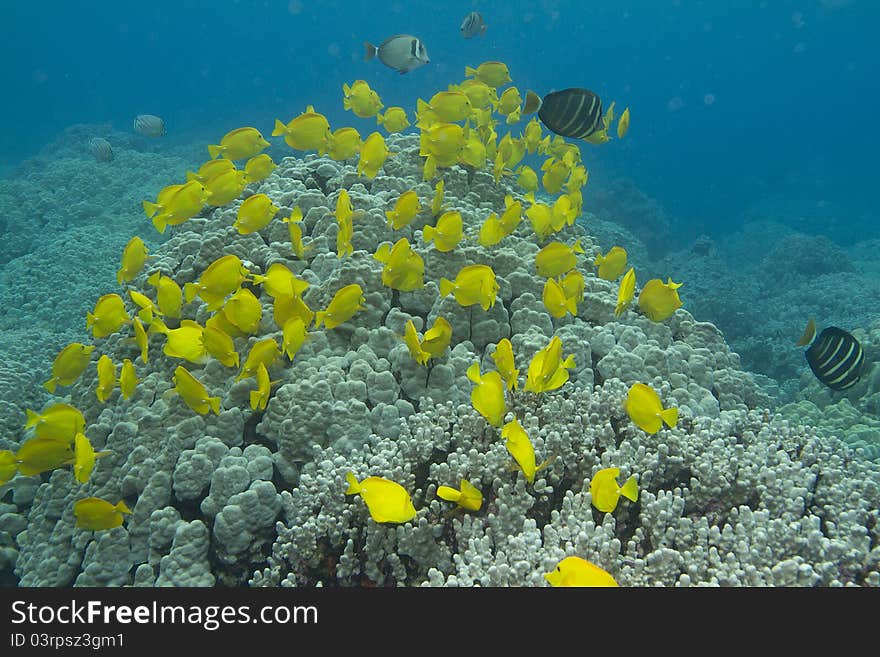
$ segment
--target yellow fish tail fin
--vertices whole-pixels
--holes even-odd
[[[620,489],[620,494],[635,503],[638,499],[638,485],[635,477],[633,474]]]
[[[152,218],[155,215],[160,212],[161,206],[155,203],[145,200],[142,203],[143,210],[148,218]]]
[[[261,394],[259,390],[251,390],[250,393],[250,405],[252,409],[257,409],[260,403]]]
[[[123,277],[124,273],[125,273],[123,268],[120,268],[117,272],[116,277],[118,284],[121,285],[123,284]]]
[[[474,383],[479,384],[482,382],[482,378],[480,370],[480,365],[478,361],[475,361],[468,369],[466,373],[467,377]]]
[[[148,333],[159,333],[167,335],[169,332],[169,330],[162,320],[157,317],[151,321],[148,329]]]
[[[598,254],[595,258],[593,262],[593,266],[598,267],[599,267],[605,262],[605,258],[602,254]]]
[[[53,378],[43,383],[43,386],[48,392],[53,393],[55,392],[57,385],[57,379]]]
[[[198,174],[194,172],[190,171],[186,171],[186,181],[189,182],[198,178]]]
[[[579,238],[574,244],[572,247],[573,252],[576,253],[585,253],[585,252],[581,244],[581,240]]]
[[[280,136],[285,134],[287,130],[286,125],[278,119],[275,119],[275,123],[274,128],[270,136]]]
[[[575,360],[573,354],[570,354],[560,366],[569,369],[575,367]]]
[[[167,223],[160,213],[152,217],[152,222],[157,231],[161,234],[163,234],[167,226]]]
[[[571,297],[566,297],[565,302],[565,306],[568,312],[573,316],[577,316],[578,311],[577,306],[577,299],[573,296]]]
[[[815,337],[816,331],[816,327],[814,319],[812,317],[808,322],[803,334],[801,338],[796,343],[797,348],[809,345]]]
[[[461,498],[462,494],[461,491],[455,489],[447,486],[439,486],[437,490],[437,496],[447,501],[454,502],[458,502]]]
[[[343,99],[343,106],[344,110],[350,110],[351,108],[351,104],[350,100],[346,95]]]
[[[476,77],[478,74],[477,70],[471,67],[467,66],[465,68],[465,77],[472,77],[470,76]]]
[[[348,471],[345,476],[349,486],[346,492],[346,495],[356,494],[361,491],[361,486],[352,471]]]
[[[678,408],[670,408],[664,410],[660,412],[660,417],[670,428],[674,428],[676,426],[678,418]]]
[[[113,453],[109,450],[103,450],[105,451],[95,452],[93,457],[98,458],[105,457]]]
[[[436,228],[427,224],[423,229],[423,240],[426,244],[433,240],[436,233]]]
[[[350,96],[351,92],[351,88],[347,83],[343,83],[342,87],[344,92],[345,96]]]
[[[193,283],[186,283],[184,287],[184,297],[187,303],[192,302],[198,292],[198,286]]]
[[[221,145],[208,145],[208,151],[211,158],[215,159],[221,155],[223,148]]]
[[[315,318],[315,328],[319,328],[324,321],[327,315],[327,311],[317,311]]]
[[[27,418],[26,423],[24,426],[25,429],[35,426],[40,419],[39,415],[30,409],[26,409],[26,414]]]
[[[211,409],[215,415],[220,415],[220,397],[211,397],[207,399],[207,400]]]
[[[530,191],[524,195],[524,197],[532,206],[536,203],[535,199],[534,192]]]
[[[441,297],[445,297],[452,293],[454,289],[455,285],[452,281],[441,277],[439,284],[439,292]]]
[[[528,115],[538,111],[542,102],[540,97],[534,92],[527,89],[525,103],[522,110],[522,115]]]
[[[118,512],[125,514],[130,514],[133,512],[129,508],[125,503],[124,500],[120,500],[114,507]]]
[[[86,327],[89,328],[94,324],[96,319],[94,315],[90,312],[87,312],[86,317]]]

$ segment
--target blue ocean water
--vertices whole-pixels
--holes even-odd
[[[340,98],[341,83],[364,77],[380,90],[386,105],[409,103],[463,77],[464,66],[495,58],[509,64],[516,84],[542,94],[556,88],[584,86],[631,109],[633,130],[626,143],[589,154],[608,176],[629,176],[642,191],[660,202],[676,222],[677,238],[735,229],[749,209],[773,199],[797,199],[804,230],[820,233],[832,223],[841,238],[854,231],[876,233],[877,213],[872,197],[872,159],[880,144],[873,122],[880,94],[876,85],[874,37],[866,27],[880,19],[877,3],[840,0],[644,0],[609,3],[559,0],[535,2],[396,2],[375,4],[296,0],[158,1],[134,4],[97,0],[87,3],[15,3],[5,7],[0,31],[1,83],[9,95],[0,108],[0,165],[7,169],[35,152],[62,129],[74,123],[111,123],[118,129],[128,128],[135,113],[155,113],[165,118],[171,136],[187,140],[212,137],[246,121],[268,131],[275,116],[287,120],[312,103],[334,123],[344,119]],[[426,43],[432,63],[405,76],[362,58],[364,39],[377,43],[394,33],[413,33]],[[482,12],[489,27],[485,39],[463,40],[457,31],[463,16],[472,9]]]

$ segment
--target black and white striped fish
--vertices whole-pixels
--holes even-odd
[[[472,38],[478,35],[483,38],[487,29],[487,25],[483,21],[481,14],[475,11],[471,11],[463,20],[460,29],[463,37],[466,39]]]
[[[140,134],[149,137],[160,137],[166,135],[165,123],[160,117],[148,114],[142,114],[135,117],[133,124],[134,130]]]
[[[387,66],[396,70],[402,74],[406,73],[430,62],[426,48],[421,40],[411,35],[399,34],[387,38],[378,47],[365,41],[365,61],[369,61],[378,56],[381,62]]]
[[[859,342],[848,332],[837,327],[832,326],[824,329],[805,352],[806,359],[811,369],[820,382],[834,390],[844,390],[856,384],[861,376],[864,363],[864,352]]]
[[[530,114],[537,110],[539,118],[546,127],[555,133],[567,137],[578,139],[585,139],[597,131],[604,128],[602,102],[598,95],[589,90],[581,88],[569,88],[547,94],[543,99],[533,92],[527,92],[523,115]]]
[[[114,154],[110,143],[106,139],[97,137],[91,139],[88,144],[89,150],[98,162],[109,162],[113,160]]]

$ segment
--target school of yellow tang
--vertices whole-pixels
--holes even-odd
[[[341,286],[325,309],[311,310],[301,296],[310,285],[278,262],[261,275],[250,272],[238,255],[225,254],[207,266],[197,281],[181,286],[158,270],[147,277],[148,291],[129,287],[151,258],[142,239],[135,235],[124,248],[116,279],[139,310],[130,315],[120,294],[103,294],[85,320],[94,338],[104,338],[127,328],[144,364],[148,362],[150,336],[164,336],[163,352],[169,357],[200,365],[215,358],[238,380],[253,378],[250,407],[263,411],[277,382],[269,375],[283,357],[292,362],[312,330],[332,330],[350,320],[367,302],[359,284]],[[580,147],[557,135],[545,135],[536,116],[527,122],[519,135],[496,133],[500,116],[506,126],[514,126],[524,119],[522,93],[514,86],[498,91],[512,81],[506,64],[487,62],[465,71],[466,79],[417,102],[412,117],[418,131],[423,180],[431,181],[453,164],[491,171],[496,183],[510,177],[521,190],[524,202],[507,195],[499,215],[492,211],[480,225],[476,241],[487,250],[499,244],[527,218],[541,248],[535,259],[535,272],[546,279],[542,301],[553,318],[575,315],[584,299],[585,275],[576,269],[582,245],[547,240],[581,215],[588,173],[582,162]],[[180,184],[168,185],[142,207],[159,233],[187,222],[208,207],[219,207],[237,201],[248,184],[266,179],[277,166],[263,150],[271,144],[256,127],[242,126],[207,147],[210,158]],[[493,426],[529,485],[553,457],[538,464],[533,444],[517,418],[505,423],[510,394],[545,394],[566,385],[575,362],[556,335],[530,359],[522,389],[510,340],[501,340],[491,355],[497,369],[481,373],[479,361],[468,369],[473,407]],[[16,453],[0,451],[0,485],[19,473],[30,476],[71,464],[77,483],[86,484],[98,460],[111,452],[94,452],[80,410],[60,402],[38,414],[28,409],[26,429],[34,434]],[[393,154],[378,130],[363,138],[354,126],[332,130],[326,117],[310,106],[286,123],[276,119],[272,133],[296,151],[313,151],[339,161],[357,157],[357,174],[373,179]],[[428,208],[436,223],[424,227],[423,239],[441,253],[451,253],[466,236],[461,214],[444,206],[444,179],[439,179],[432,199],[421,199],[413,189],[402,193],[385,213],[389,228],[400,231]],[[396,482],[371,475],[360,481],[348,473],[346,495],[360,494],[374,522],[405,523],[417,514],[409,493]],[[382,285],[403,292],[424,288],[424,263],[406,238],[379,245],[372,257],[382,264]],[[462,267],[454,278],[437,280],[440,296],[453,295],[459,305],[491,309],[500,289],[491,266],[475,263]],[[373,119],[390,135],[411,126],[405,107],[385,108],[378,93],[363,79],[343,85],[343,107],[362,119]],[[634,424],[650,434],[677,423],[677,408],[665,409],[654,389],[637,382],[622,403]],[[450,321],[440,316],[421,336],[410,320],[402,338],[415,362],[422,366],[444,355],[453,337]],[[635,273],[622,246],[616,246],[593,261],[598,278],[620,281],[615,316],[621,316],[635,298]],[[167,375],[173,386],[166,397],[178,396],[195,414],[221,413],[220,401],[182,363]],[[116,364],[104,353],[97,359],[97,399],[105,404],[117,386],[126,400],[135,395],[139,381],[133,359]],[[58,353],[45,386],[49,392],[74,383],[90,365],[96,346],[73,342]],[[130,511],[126,504],[91,497],[75,503],[77,526],[95,532],[119,526]],[[681,283],[653,279],[644,285],[636,302],[643,314],[660,323],[682,305],[677,291]],[[253,194],[240,204],[233,226],[242,235],[260,232],[276,219],[280,209],[267,194]],[[597,509],[613,513],[620,496],[638,500],[635,476],[619,487],[615,467],[594,474],[591,490]],[[583,559],[568,557],[546,578],[554,585],[615,584],[611,576]],[[336,196],[337,258],[350,257],[357,221],[364,213],[355,209],[346,188]],[[264,309],[247,282],[273,299],[273,319],[283,338],[258,340],[246,355],[237,353],[235,339],[257,334]],[[466,511],[478,512],[484,503],[481,491],[465,479],[456,486],[440,484],[436,495]],[[292,254],[300,260],[313,245],[305,245],[301,210],[297,207],[282,221],[288,224]],[[212,315],[201,325],[188,307],[199,298]],[[521,161],[533,153],[545,157],[539,173]],[[618,122],[617,137],[626,135],[631,117],[627,108]],[[535,199],[540,188],[556,199],[549,205]],[[605,121],[613,120],[613,102]]]

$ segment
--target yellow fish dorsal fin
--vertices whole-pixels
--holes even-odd
[[[581,240],[579,239],[573,244],[572,249],[573,253],[585,253],[585,252],[581,244]]]
[[[607,257],[603,256],[600,252],[595,258],[593,262],[593,265],[597,267],[601,266],[604,262],[606,258]]]
[[[672,281],[671,277],[669,277],[668,276],[666,285],[669,289],[673,290],[677,289],[683,285],[683,283],[676,283]]]
[[[802,336],[796,343],[797,348],[809,345],[815,337],[816,331],[816,327],[814,319],[810,318]]]
[[[638,486],[635,475],[632,475],[620,489],[620,494],[635,503],[638,499]]]
[[[360,484],[357,480],[353,472],[350,471],[346,473],[346,480],[349,485],[345,495],[358,494],[362,489]]]
[[[308,113],[315,113],[315,110],[313,105],[308,105],[306,108],[305,112]]]
[[[391,245],[386,242],[379,246],[373,257],[377,260],[381,262],[386,263],[389,261],[391,253]]]

